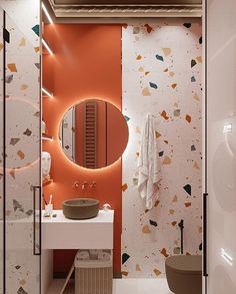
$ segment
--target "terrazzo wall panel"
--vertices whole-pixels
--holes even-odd
[[[34,34],[39,32],[40,14],[40,0],[0,0],[0,7],[5,10],[9,17],[13,18],[12,19],[19,29],[24,35],[27,40],[36,50],[39,46],[39,39],[37,34]]]
[[[40,162],[39,160],[40,150],[40,50],[39,29],[40,9],[39,10],[40,1],[24,0],[17,0],[15,1],[0,1],[0,7],[6,11],[6,27],[10,34],[10,43],[6,45],[6,144],[7,142],[6,154],[6,221],[6,293],[39,293],[39,274],[40,270],[39,257],[33,255],[33,186],[40,184]],[[0,185],[4,184],[2,176]],[[1,67],[1,77],[3,72]],[[1,288],[0,293],[4,292]],[[0,43],[1,51],[2,47]],[[2,131],[0,135],[2,137]]]
[[[123,113],[127,117],[129,128],[129,141],[127,149],[123,157],[123,200],[122,259],[122,271],[123,277],[134,278],[151,278],[162,277],[164,273],[164,261],[167,256],[180,253],[180,235],[178,223],[183,218],[185,222],[184,240],[185,244],[184,254],[200,254],[202,233],[201,220],[201,131],[201,111],[202,81],[201,77],[202,61],[202,50],[201,21],[174,20],[160,20],[152,24],[130,24],[123,26],[122,35],[122,45]],[[147,210],[137,191],[138,174],[137,169],[142,127],[147,113],[154,115],[156,122],[156,137],[158,148],[161,179],[159,186],[158,200],[152,210]]]

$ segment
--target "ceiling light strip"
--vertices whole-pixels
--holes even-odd
[[[45,14],[50,24],[53,24],[53,21],[44,3],[42,1],[42,7],[43,11]]]

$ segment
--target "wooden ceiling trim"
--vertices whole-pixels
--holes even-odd
[[[148,5],[144,4],[129,4],[125,5],[119,4],[106,4],[108,5],[96,4],[92,5],[86,4],[56,4],[54,0],[48,0],[57,18],[112,18],[129,18],[170,17],[202,17],[202,4],[152,4]],[[92,1],[96,2],[95,0]]]

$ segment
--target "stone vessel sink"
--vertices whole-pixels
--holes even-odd
[[[74,198],[76,199],[72,199],[64,201],[62,206],[63,210],[63,213],[66,218],[73,219],[78,219],[78,220],[82,219],[86,219],[93,218],[97,216],[99,211],[99,201],[95,199],[89,198]]]

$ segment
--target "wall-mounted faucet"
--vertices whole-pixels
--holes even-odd
[[[81,184],[81,189],[84,190],[88,188],[92,188],[91,189],[96,187],[96,182],[94,181],[90,182],[84,181],[84,182],[80,184],[80,183],[79,181],[75,181],[73,184],[73,186],[76,190],[77,189],[80,187]]]

